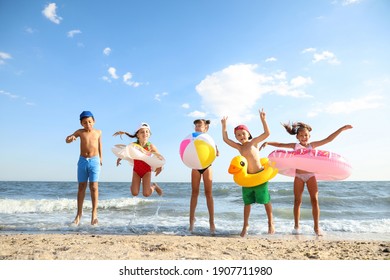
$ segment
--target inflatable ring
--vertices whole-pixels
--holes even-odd
[[[267,157],[274,162],[276,167],[279,169],[279,173],[288,176],[295,177],[295,171],[298,169],[313,173],[315,173],[316,178],[319,180],[343,180],[350,176],[352,168],[345,158],[335,153],[327,151],[311,149],[300,149],[292,151],[280,150],[275,150]]]
[[[112,152],[119,158],[126,160],[130,162],[130,164],[134,165],[134,160],[141,160],[150,165],[153,170],[163,166],[165,163],[165,158],[161,154],[153,152],[148,151],[138,144],[132,143],[128,145],[120,144],[115,145],[112,149]]]
[[[245,187],[252,187],[260,185],[266,182],[275,177],[278,172],[277,168],[273,167],[273,163],[270,162],[268,158],[260,158],[260,162],[264,169],[256,174],[247,174],[247,161],[245,157],[241,156],[237,156],[232,159],[229,167],[228,172],[233,175],[234,182],[240,186]]]

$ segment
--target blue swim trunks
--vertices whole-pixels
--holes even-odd
[[[100,158],[101,157],[97,156],[91,158],[87,158],[80,156],[78,163],[78,170],[77,172],[78,182],[87,182],[89,178],[89,182],[98,182],[101,168],[100,163]]]

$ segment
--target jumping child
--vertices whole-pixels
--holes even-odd
[[[300,209],[302,202],[302,195],[304,190],[304,186],[306,183],[310,197],[312,208],[312,213],[314,224],[314,231],[318,237],[322,235],[319,225],[320,210],[318,200],[318,187],[316,178],[314,173],[309,172],[297,169],[294,180],[294,225],[293,234],[299,234]],[[346,125],[340,128],[326,138],[319,141],[309,142],[312,129],[310,126],[302,122],[296,122],[291,125],[290,123],[286,124],[282,124],[288,133],[292,135],[296,135],[299,143],[290,143],[268,142],[262,144],[261,149],[268,145],[269,145],[281,148],[290,148],[295,150],[304,148],[309,149],[314,149],[333,141],[342,131],[353,128],[351,125]]]
[[[66,143],[70,143],[74,141],[80,136],[80,155],[78,163],[78,183],[77,206],[77,213],[73,223],[77,226],[79,224],[82,214],[83,205],[88,181],[90,182],[89,186],[91,194],[92,206],[92,213],[91,224],[94,225],[98,224],[97,212],[98,202],[98,183],[102,162],[102,146],[101,137],[102,133],[101,130],[94,129],[95,120],[93,114],[89,111],[83,111],[80,115],[80,122],[83,128],[76,131],[72,134],[66,137]]]
[[[228,138],[227,127],[227,121],[228,117],[223,117],[221,121],[222,125],[222,130],[223,140],[230,146],[238,150],[241,155],[247,159],[248,163],[247,172],[250,174],[255,174],[263,170],[263,168],[260,163],[259,150],[259,146],[260,142],[266,139],[270,134],[270,132],[266,120],[266,115],[264,111],[259,111],[260,119],[263,125],[264,133],[254,138],[253,138],[248,129],[245,125],[240,125],[234,128],[235,138],[240,142],[238,143]],[[275,231],[273,222],[272,205],[270,201],[270,195],[268,189],[268,182],[267,182],[258,186],[248,187],[242,187],[242,194],[244,202],[244,219],[243,228],[240,236],[244,238],[247,234],[249,226],[249,219],[251,208],[251,204],[256,203],[264,204],[268,219],[268,233],[272,235]]]
[[[151,175],[152,169],[150,165],[145,162],[141,160],[134,159],[133,175],[132,179],[132,183],[130,189],[133,196],[137,196],[139,194],[141,182],[142,180],[143,192],[144,197],[148,197],[152,195],[155,190],[160,197],[164,191],[155,183],[151,184]],[[150,126],[146,123],[141,123],[135,133],[132,135],[126,132],[120,131],[116,132],[113,136],[121,135],[125,134],[132,138],[137,138],[137,141],[135,143],[141,146],[148,151],[158,153],[156,146],[149,142],[151,134]],[[162,167],[160,167],[155,170],[157,176],[162,171]],[[120,165],[121,158],[118,158],[117,162],[117,166]]]

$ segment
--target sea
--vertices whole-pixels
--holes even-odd
[[[202,184],[197,207],[195,229],[193,233],[188,232],[189,218],[189,206],[191,191],[191,183],[181,183],[159,182],[164,191],[163,196],[153,195],[147,198],[142,196],[132,197],[129,188],[130,182],[99,182],[99,198],[98,211],[99,225],[91,226],[91,202],[89,189],[86,195],[82,220],[78,227],[72,224],[77,208],[76,198],[78,186],[76,182],[0,181],[0,234],[90,234],[131,235],[159,234],[168,235],[209,235],[208,213]],[[390,181],[319,181],[320,226],[326,238],[348,240],[373,240],[390,241]],[[216,236],[239,236],[243,222],[243,205],[240,187],[233,183],[213,183],[213,191],[215,214]],[[293,223],[293,182],[274,182],[270,181],[269,186],[276,232],[273,236],[277,238],[288,238],[292,235]],[[269,238],[266,214],[264,205],[254,204],[251,210],[249,236]],[[301,236],[314,237],[313,224],[309,194],[305,188],[301,210]]]

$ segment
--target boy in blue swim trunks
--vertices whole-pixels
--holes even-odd
[[[78,163],[78,170],[77,174],[78,180],[77,211],[77,213],[73,223],[78,226],[82,215],[82,211],[87,185],[89,179],[89,186],[91,194],[92,206],[92,211],[91,224],[95,226],[98,222],[97,216],[98,196],[98,183],[102,161],[102,148],[101,137],[102,133],[101,130],[94,129],[95,120],[93,114],[89,111],[83,111],[80,115],[80,122],[83,128],[76,131],[72,134],[66,137],[66,143],[70,143],[74,141],[80,136],[80,155]]]
[[[240,142],[238,143],[228,138],[227,129],[227,121],[228,117],[223,117],[221,121],[222,125],[222,133],[224,142],[230,146],[238,150],[240,154],[246,158],[248,162],[247,169],[248,174],[254,174],[264,170],[260,162],[259,149],[260,142],[266,139],[270,134],[270,132],[266,120],[266,113],[262,110],[259,112],[264,131],[260,136],[253,138],[248,129],[245,125],[240,125],[234,128],[235,138]],[[275,231],[273,222],[272,207],[268,190],[268,182],[261,185],[252,187],[242,187],[242,192],[244,203],[244,222],[242,231],[240,236],[244,238],[247,234],[249,226],[249,217],[251,209],[251,204],[256,203],[264,204],[268,219],[268,233],[272,235]]]

